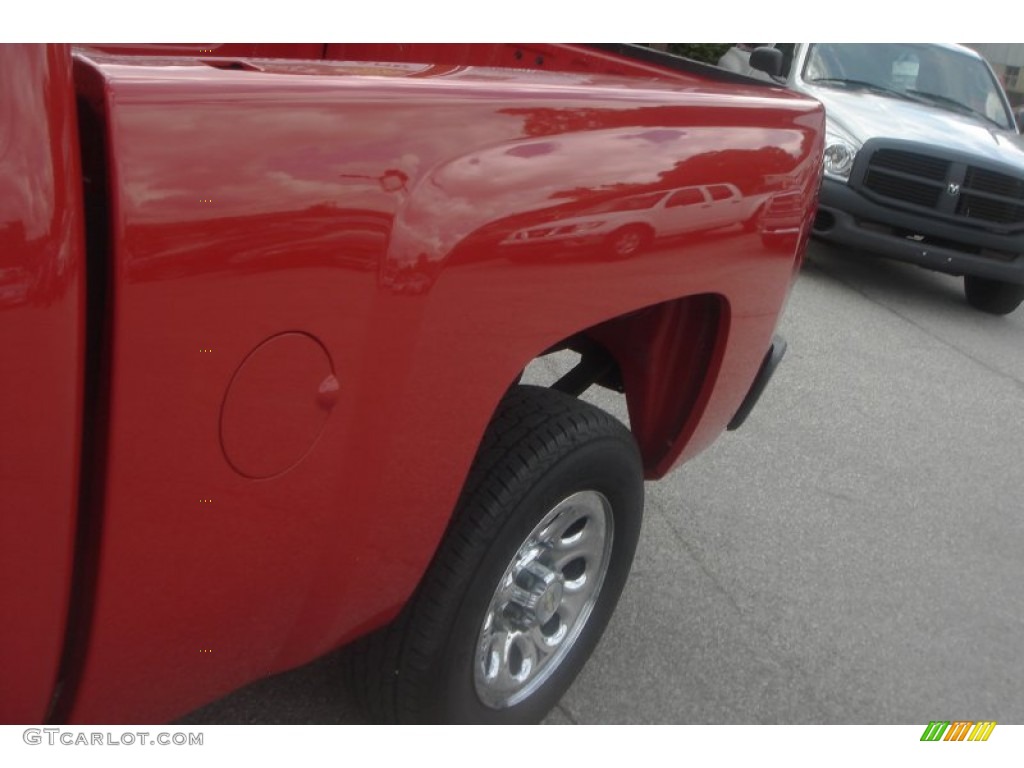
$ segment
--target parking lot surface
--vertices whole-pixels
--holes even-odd
[[[1024,309],[1001,319],[968,308],[958,279],[814,244],[780,327],[790,351],[748,423],[663,481],[648,484],[644,531],[629,584],[601,644],[548,723],[915,723],[959,719],[1024,723]],[[262,681],[187,716],[182,723],[361,723],[342,682],[340,658],[336,653],[295,671]]]

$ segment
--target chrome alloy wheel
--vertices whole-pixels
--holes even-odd
[[[489,604],[478,639],[474,668],[474,681],[477,694],[482,703],[493,709],[512,707],[528,697],[549,679],[569,652],[585,625],[597,601],[610,563],[614,528],[611,504],[601,492],[589,490],[574,493],[551,509],[523,542],[501,578]]]

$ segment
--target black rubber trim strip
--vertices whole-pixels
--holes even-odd
[[[107,171],[108,149],[104,117],[83,99],[78,98],[77,111],[82,158],[86,220],[86,287],[84,388],[80,464],[79,494],[71,588],[64,642],[56,682],[46,720],[47,724],[65,724],[69,719],[80,682],[92,629],[101,548],[110,403],[110,359],[112,284],[110,264],[110,220]]]
[[[787,343],[783,337],[775,335],[748,393],[734,416],[727,426],[727,430],[734,431],[743,424],[757,403],[778,365],[781,361],[787,349]]]

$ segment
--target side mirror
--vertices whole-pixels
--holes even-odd
[[[783,54],[781,50],[773,47],[758,47],[751,52],[749,59],[749,64],[752,69],[763,72],[774,78],[781,77],[783,66]]]

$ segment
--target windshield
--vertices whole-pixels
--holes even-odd
[[[838,88],[862,89],[927,103],[951,111],[973,115],[1005,129],[1012,130],[1012,124],[997,82],[983,61],[955,50],[927,44],[814,44],[809,50],[802,74],[805,83]]]

